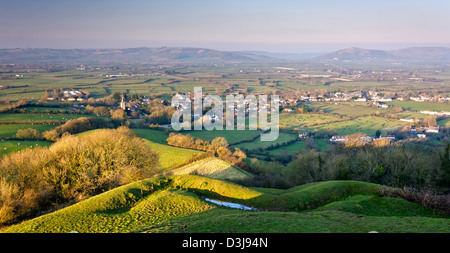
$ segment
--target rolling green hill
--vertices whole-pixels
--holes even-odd
[[[226,180],[230,180],[239,179],[241,180],[250,178],[252,175],[245,171],[239,168],[234,166],[228,162],[218,158],[212,157],[203,159],[175,169],[170,171],[174,175],[181,175],[192,174],[205,176],[210,178]]]
[[[196,154],[201,153],[201,151],[194,150],[175,147],[163,144],[156,143],[148,140],[145,140],[147,144],[156,151],[158,152],[159,156],[160,163],[163,170],[169,169],[187,162],[189,158]]]
[[[373,230],[381,232],[450,232],[450,219],[434,211],[425,209],[418,205],[402,199],[382,197],[378,194],[379,185],[353,181],[333,181],[308,184],[284,190],[249,188],[228,182],[199,176],[185,175],[146,179],[120,187],[93,197],[63,209],[8,227],[0,232],[68,232],[72,231],[87,232],[226,232],[358,232],[366,233]],[[219,206],[206,201],[202,196],[255,206],[260,211],[245,211]]]
[[[160,159],[160,163],[163,170],[166,170],[182,164],[186,162],[190,158],[194,155],[202,152],[200,151],[170,146],[166,144],[166,140],[168,135],[160,131],[149,129],[135,129],[136,134],[140,137],[145,139],[147,144],[156,151],[158,152]]]

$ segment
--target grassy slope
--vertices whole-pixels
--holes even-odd
[[[11,137],[15,136],[15,135],[19,129],[23,129],[32,128],[37,130],[41,132],[44,132],[52,129],[58,126],[59,125],[52,124],[48,124],[37,123],[33,124],[10,124],[0,125],[0,137]]]
[[[250,212],[235,210],[226,210],[221,208],[206,211],[201,213],[194,214],[188,217],[184,217],[162,223],[156,228],[149,229],[148,232],[174,232],[197,233],[311,233],[366,233],[372,231],[377,231],[383,233],[418,233],[425,232],[436,233],[440,232],[449,233],[448,227],[450,223],[448,219],[425,217],[415,217],[411,216],[405,217],[389,216],[385,217],[379,216],[363,216],[347,212],[335,211],[285,212]]]
[[[152,148],[159,153],[159,157],[161,166],[163,170],[166,170],[182,164],[184,163],[191,157],[195,154],[202,152],[200,151],[192,150],[188,149],[180,148],[162,144],[156,143],[146,140],[146,143]]]
[[[275,149],[272,149],[268,151],[271,155],[280,155],[281,150],[287,150],[285,151],[289,154],[294,154],[299,152],[302,150],[306,149],[306,145],[305,140],[300,140],[288,145],[279,147]],[[323,151],[327,150],[329,144],[328,140],[319,139],[315,139],[316,144],[317,144],[315,149],[319,151]]]
[[[14,122],[29,123],[52,122],[64,122],[72,119],[76,119],[82,117],[99,117],[95,115],[91,115],[63,114],[35,114],[13,113],[3,113],[1,114],[0,115],[0,122]]]
[[[283,133],[279,133],[278,137],[276,140],[272,141],[261,141],[261,137],[256,138],[254,141],[250,142],[243,142],[236,145],[233,146],[237,148],[251,150],[259,148],[267,148],[271,146],[272,145],[285,143],[297,139],[296,135],[292,134]]]
[[[357,133],[365,133],[368,135],[375,135],[376,131],[380,130],[384,133],[391,130],[407,125],[406,122],[404,122],[397,120],[379,117],[371,116],[365,117],[360,117],[353,119],[349,121],[334,123],[313,128],[315,129],[323,129],[332,131],[336,130],[339,135],[345,135]],[[314,130],[312,128],[309,130]]]
[[[419,111],[425,110],[440,111],[450,111],[450,104],[442,103],[431,103],[427,102],[407,101],[393,101],[395,102],[390,102],[386,104],[399,107],[401,107],[408,110]]]
[[[159,153],[160,159],[160,163],[163,170],[166,170],[172,168],[185,162],[191,157],[196,154],[201,153],[201,151],[194,150],[175,147],[167,145],[166,142],[168,135],[161,131],[154,130],[150,129],[133,129],[139,137],[144,138],[149,146]]]
[[[307,114],[298,114],[294,113],[286,114],[282,113],[279,117],[279,122],[281,126],[282,127],[286,128],[291,129],[298,127],[308,127],[314,125],[318,125],[327,124],[327,123],[341,120],[343,120],[338,117],[327,115],[309,113]]]
[[[223,181],[196,176],[174,176],[166,178],[157,178],[144,180],[120,187],[60,210],[7,228],[1,232],[67,232],[75,230],[81,232],[254,232],[366,232],[374,230],[381,232],[450,232],[450,220],[430,210],[426,210],[416,204],[400,199],[378,197],[376,193],[377,185],[351,181],[333,181],[308,184],[286,190],[252,189]],[[211,204],[201,199],[201,195],[240,202],[267,210],[258,212],[229,209]],[[306,207],[307,211],[294,211],[301,206]]]
[[[317,108],[318,110],[322,110],[326,113],[330,113],[350,117],[355,117],[372,114],[376,113],[376,111],[385,112],[387,111],[378,108],[367,106],[366,103],[359,103],[355,104],[349,103],[328,103],[318,102],[314,102],[310,104],[312,108]]]
[[[20,151],[24,149],[31,148],[43,147],[47,147],[51,145],[52,143],[53,142],[41,141],[30,141],[10,140],[3,140],[1,141],[0,142],[0,156],[9,154]]]
[[[212,157],[197,161],[173,170],[170,172],[174,175],[180,175],[193,174],[205,176],[210,178],[226,180],[241,179],[247,179],[252,176],[247,172],[240,169],[234,166],[228,162],[218,158]]]
[[[169,136],[165,133],[161,131],[150,129],[133,129],[133,130],[136,134],[142,138],[146,139],[153,142],[163,144],[167,144],[167,142],[166,141]]]

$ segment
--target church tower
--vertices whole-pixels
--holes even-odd
[[[123,110],[125,111],[126,109],[124,98],[123,94],[122,96],[122,99],[119,107]]]

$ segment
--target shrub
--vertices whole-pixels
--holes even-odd
[[[127,119],[127,115],[125,111],[121,109],[116,109],[118,110],[111,110],[111,115],[112,119],[123,120]]]
[[[162,125],[171,123],[172,114],[176,111],[173,107],[167,107],[161,108],[157,107],[153,107],[150,113],[150,115],[145,117],[145,121],[149,124],[157,124]]]
[[[16,134],[15,137],[20,139],[29,140],[38,140],[42,138],[42,133],[37,130],[32,128],[28,128],[26,129],[19,129]]]
[[[414,202],[424,207],[424,208],[437,210],[447,215],[450,215],[450,194],[444,195],[439,195],[434,192],[430,190],[419,190],[409,187],[403,187],[402,189],[396,188],[392,188],[382,187],[378,190],[381,196],[385,196],[398,198],[402,198],[409,201]]]

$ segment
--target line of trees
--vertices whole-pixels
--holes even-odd
[[[218,137],[214,138],[211,142],[207,141],[187,135],[182,134],[178,133],[170,133],[167,139],[168,146],[169,145],[180,147],[199,150],[204,151],[213,155],[224,159],[236,165],[241,165],[243,159],[247,157],[245,153],[238,148],[233,148],[229,147],[227,140],[223,137]]]
[[[38,130],[33,128],[19,129],[13,137],[5,137],[2,139],[7,139],[34,140],[38,140],[57,141],[57,139],[62,137],[66,133],[71,134],[75,134],[95,129],[106,128],[114,128],[118,127],[127,123],[126,121],[120,120],[111,120],[103,118],[83,117],[81,118],[69,120],[63,124],[51,130],[46,131],[42,133]]]
[[[115,128],[122,125],[124,122],[120,120],[111,120],[103,118],[85,117],[69,120],[64,124],[53,129],[45,132],[42,135],[45,139],[51,141],[55,141],[63,135],[64,133],[75,134],[90,130],[102,128]]]
[[[113,118],[111,119],[121,120],[125,120],[127,119],[127,115],[125,111],[122,109],[118,109],[114,110],[104,106],[100,106],[96,107],[91,105],[87,105],[85,109],[88,112],[95,114],[99,116],[105,116]]]
[[[7,105],[5,108],[0,109],[0,113],[3,112],[5,112],[19,108],[28,104],[30,102],[27,99],[23,98],[18,101],[14,103],[11,103],[7,97],[3,102]]]
[[[15,135],[15,138],[19,139],[28,140],[41,140],[42,138],[42,133],[36,129],[31,128],[27,128],[25,129],[19,129]]]

